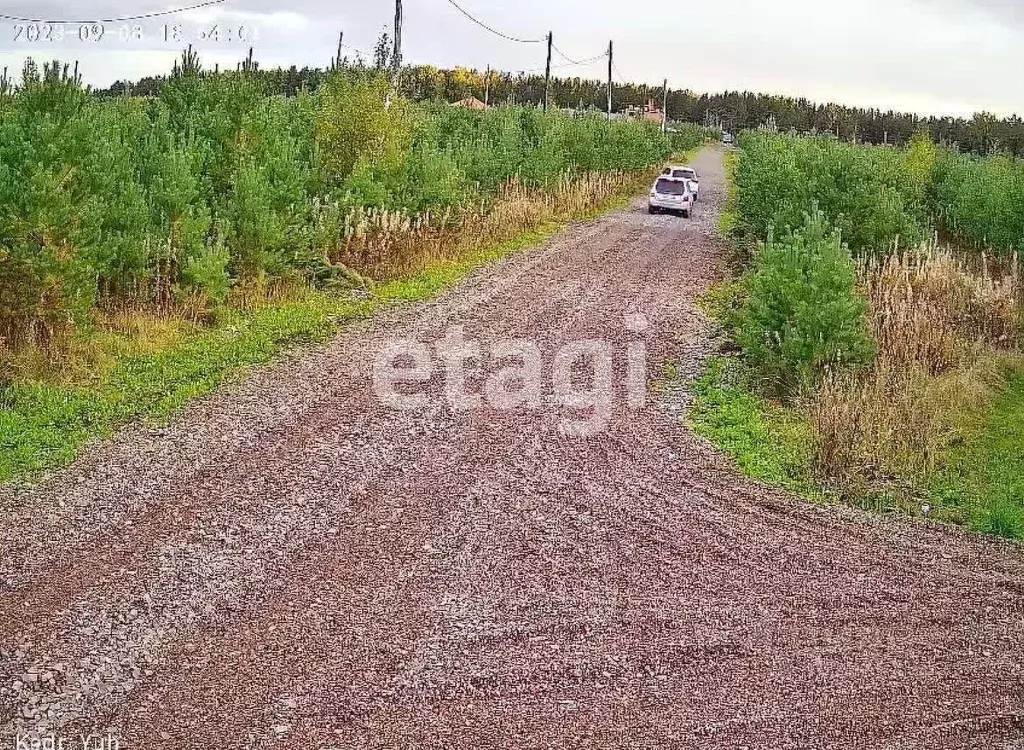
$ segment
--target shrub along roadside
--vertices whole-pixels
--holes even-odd
[[[968,526],[983,532],[1024,540],[1024,436],[1019,429],[1024,401],[1024,359],[1013,353],[1004,354],[994,347],[973,347],[954,365],[935,375],[916,362],[910,364],[894,359],[891,350],[882,349],[872,367],[858,372],[842,372],[827,376],[817,389],[789,401],[764,396],[756,374],[740,354],[715,358],[695,387],[695,402],[688,416],[692,429],[731,456],[746,475],[814,499],[831,499],[875,511],[896,511]],[[737,305],[735,281],[726,290],[716,289],[710,311],[728,329]],[[870,310],[872,322],[877,323],[877,309]]]
[[[842,242],[838,231],[829,226],[824,215],[815,207],[805,216],[802,228],[790,231],[779,241],[771,237],[756,252],[753,270],[744,278],[744,304],[735,317],[735,339],[745,353],[747,361],[767,388],[773,392],[793,396],[813,389],[826,371],[869,364],[874,353],[865,316],[867,305],[856,289],[856,270],[849,250]]]
[[[887,252],[898,241],[901,246],[913,246],[926,237],[930,221],[928,195],[934,146],[918,140],[907,150],[862,147],[825,138],[805,138],[771,133],[749,132],[740,137],[740,157],[733,170],[734,187],[735,235],[764,241],[773,229],[779,233],[801,227],[805,213],[816,204],[831,225],[835,226],[853,251]]]
[[[445,255],[408,276],[377,286],[357,296],[308,289],[296,298],[248,311],[232,310],[213,328],[199,329],[153,351],[112,357],[110,365],[91,382],[64,384],[21,380],[0,391],[0,482],[29,477],[70,463],[89,439],[107,436],[118,426],[135,418],[165,419],[190,400],[210,392],[245,367],[266,362],[291,346],[325,339],[341,325],[389,305],[425,299],[454,284],[476,268],[522,248],[541,242],[573,220],[590,217],[619,205],[650,179],[646,172],[638,176],[621,175],[617,181],[579,179],[584,195],[575,195],[569,187],[560,202],[541,189],[531,195],[542,210],[517,209],[517,214],[529,217],[531,224],[506,227],[503,239],[496,233],[450,236]],[[500,210],[493,213],[494,221],[506,221]]]
[[[700,134],[692,131],[670,136],[651,124],[509,106],[481,112],[445,106],[416,105],[394,94],[387,75],[357,64],[334,70],[316,92],[300,91],[294,97],[267,96],[265,79],[247,70],[212,74],[190,50],[155,97],[96,98],[65,65],[26,63],[19,86],[0,90],[0,382],[25,376],[19,356],[39,350],[58,368],[104,314],[128,309],[204,322],[229,313],[239,292],[248,297],[279,286],[343,287],[359,275],[391,279],[420,263],[416,243],[378,245],[363,254],[350,252],[366,234],[408,225],[444,233],[468,216],[482,213],[514,183],[526,190],[553,189],[584,174],[628,172],[660,164],[679,143]]]
[[[1024,371],[1020,347],[1024,302],[1024,283],[1016,260],[921,245],[903,251],[888,230],[904,221],[918,224],[928,208],[949,199],[934,181],[949,157],[921,138],[904,152],[754,133],[746,138],[733,172],[737,181],[729,226],[739,238],[763,240],[744,276],[712,295],[711,312],[728,330],[740,354],[711,369],[699,385],[691,420],[695,429],[728,452],[749,475],[811,495],[819,494],[874,510],[894,510],[967,525],[985,533],[1024,539],[1024,495],[1021,481],[1024,432],[1009,427],[1019,417],[1024,390],[1015,372]],[[894,180],[863,174],[871,189],[846,195],[848,184],[836,174],[836,165],[856,163],[889,164]],[[862,217],[856,262],[835,236],[851,214]],[[1000,226],[1015,193],[1007,188],[1003,198],[987,195],[987,226]],[[803,200],[811,207],[822,197],[830,210],[804,216],[802,228],[792,217]],[[877,201],[890,202],[895,190],[905,218],[895,222]],[[1009,168],[994,162],[974,167],[980,175]],[[867,244],[872,236],[889,236],[893,246]],[[771,236],[776,221],[784,227],[781,242]],[[759,202],[756,195],[763,191],[779,200]],[[787,175],[801,183],[771,182]]]

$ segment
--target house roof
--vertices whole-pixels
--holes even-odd
[[[462,107],[477,110],[488,110],[490,107],[482,101],[472,96],[453,103],[451,106]]]

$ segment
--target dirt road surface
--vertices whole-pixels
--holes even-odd
[[[294,355],[189,408],[166,429],[134,428],[33,489],[4,490],[0,546],[0,747],[15,747],[18,737],[71,737],[84,732],[110,733],[126,748],[1024,748],[1024,555],[1019,548],[925,525],[805,504],[737,477],[722,458],[684,428],[677,404],[653,387],[643,409],[628,409],[621,392],[606,429],[589,438],[565,436],[560,427],[572,408],[452,411],[445,403],[439,377],[423,386],[432,403],[415,412],[381,406],[370,384],[374,355],[396,337],[435,342],[454,324],[486,345],[504,337],[536,340],[546,357],[567,341],[645,342],[652,380],[669,360],[694,373],[708,350],[706,325],[693,302],[723,271],[723,247],[714,232],[725,191],[721,152],[710,149],[698,158],[704,195],[693,220],[645,214],[642,203],[570,229],[546,244],[484,269],[438,300],[390,312],[349,330],[323,349]],[[641,311],[650,324],[645,334],[627,330],[623,316]]]

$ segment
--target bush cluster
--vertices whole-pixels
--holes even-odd
[[[737,231],[763,240],[772,228],[780,232],[800,227],[812,203],[816,203],[829,222],[840,229],[844,239],[855,252],[863,250],[886,252],[897,240],[904,246],[916,244],[927,234],[929,209],[930,166],[920,163],[927,160],[926,143],[918,140],[907,150],[863,147],[826,138],[802,138],[772,133],[750,132],[742,135],[740,141],[742,153],[735,170],[735,209],[738,214]]]
[[[926,135],[917,135],[905,149],[855,145],[826,138],[808,138],[752,131],[741,136],[742,156],[735,171],[737,231],[763,239],[771,227],[780,231],[800,225],[803,213],[815,200],[855,252],[887,253],[898,237],[902,247],[913,246],[930,233],[937,221],[954,236],[978,246],[1003,252],[1024,250],[1024,160],[1002,155],[979,157],[936,147]]]
[[[187,53],[155,97],[96,98],[63,65],[26,63],[20,86],[0,93],[0,346],[48,345],[81,324],[96,306],[130,305],[166,309],[183,305],[202,311],[215,309],[236,286],[279,280],[322,281],[331,265],[324,248],[336,247],[351,211],[371,208],[446,218],[487,201],[513,176],[534,187],[554,184],[570,172],[635,170],[664,160],[676,144],[652,125],[608,121],[598,116],[573,117],[526,108],[500,108],[483,113],[437,105],[417,106],[395,95],[386,79],[367,67],[339,68],[314,92],[300,91],[293,97],[267,96],[265,79],[248,71],[212,74],[203,71],[195,55]]]
[[[935,225],[976,246],[1018,252],[1024,239],[1024,164],[1006,157],[973,158],[936,148],[927,137],[916,137],[906,149],[867,147],[757,132],[744,137],[737,166],[736,229],[760,242],[731,309],[734,337],[744,354],[741,373],[756,375],[768,395],[803,396],[785,413],[802,417],[809,434],[795,441],[808,449],[801,466],[780,473],[821,482],[830,492],[868,507],[921,512],[923,496],[933,517],[969,524],[983,532],[1017,538],[1024,535],[1019,429],[1020,380],[1014,378],[1002,398],[1008,372],[1019,371],[1022,297],[1019,263],[999,255],[943,250],[929,243],[907,247],[909,241]],[[755,475],[763,466],[778,467],[775,455],[789,447],[785,434],[758,428],[769,407],[740,389],[700,393],[705,410],[696,412],[702,430],[743,460],[745,451],[754,457],[744,466]],[[714,396],[725,394],[727,430],[715,433]],[[768,448],[751,440],[728,443],[738,435],[767,435]],[[757,409],[736,410],[742,400]],[[888,252],[899,236],[902,247]],[[849,239],[858,260],[843,241]]]
[[[1002,156],[980,158],[944,151],[936,164],[934,176],[934,189],[937,213],[949,232],[977,246],[991,248],[1003,252],[1024,250],[1024,160]]]
[[[864,330],[864,307],[857,292],[850,254],[876,259],[888,257],[893,248],[914,248],[930,235],[938,221],[959,238],[1001,251],[1019,250],[1024,242],[1024,164],[1008,157],[969,157],[936,147],[925,134],[914,138],[906,149],[863,146],[820,137],[812,138],[753,131],[741,137],[741,155],[735,166],[735,232],[760,242],[777,233],[785,238],[781,244],[769,240],[748,277],[749,304],[739,318],[743,344],[762,377],[789,387],[808,384],[808,375],[835,368],[840,362],[821,357],[823,351],[851,353],[848,332]],[[755,331],[781,337],[778,321],[762,321],[758,312],[770,288],[794,316],[800,303],[819,314],[787,332],[789,338],[770,341],[777,351],[769,352]],[[837,238],[823,235],[823,226],[832,226],[850,250],[845,250]],[[824,255],[816,255],[816,246],[828,249]],[[867,350],[858,344],[852,349],[862,354]],[[798,345],[793,337],[811,337]],[[810,264],[798,269],[798,258]],[[813,205],[815,213],[808,219],[806,213]],[[862,355],[846,361],[863,362]]]

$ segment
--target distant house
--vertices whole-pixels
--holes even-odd
[[[644,105],[640,114],[641,119],[653,122],[660,124],[663,119],[663,110],[655,104],[653,100],[648,100],[648,102]]]
[[[654,100],[649,100],[643,106],[630,106],[625,109],[625,115],[630,118],[653,122],[659,124],[663,121],[663,110],[655,104]]]
[[[452,103],[451,106],[456,107],[461,107],[481,111],[490,109],[490,106],[477,98],[471,96],[471,97]]]

